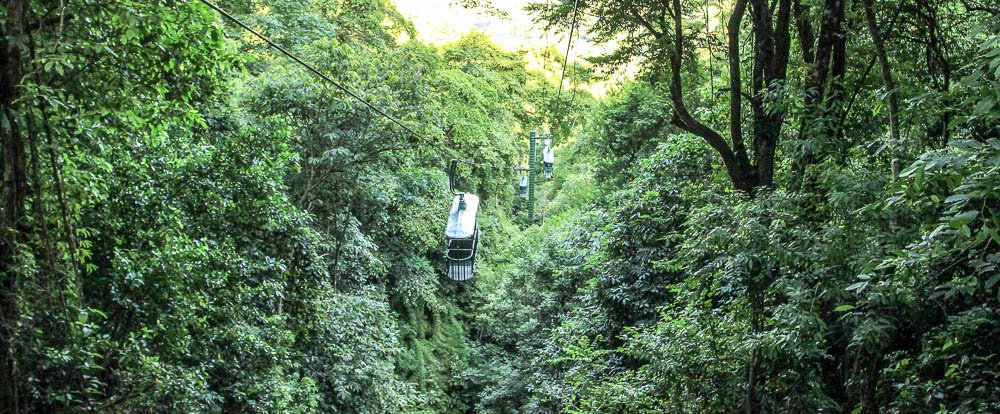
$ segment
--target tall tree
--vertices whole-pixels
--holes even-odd
[[[873,0],[863,0],[865,18],[871,40],[873,44],[880,69],[882,80],[886,95],[886,102],[889,110],[890,132],[890,145],[893,155],[891,165],[892,180],[897,180],[902,166],[898,156],[900,141],[900,130],[899,113],[897,93],[884,41],[882,28],[879,26],[874,9]]]
[[[846,13],[846,0],[826,0],[823,5],[818,37],[812,33],[811,25],[805,23],[799,24],[800,40],[803,44],[803,53],[807,60],[812,60],[805,86],[804,112],[800,119],[799,140],[804,146],[803,153],[800,159],[795,160],[797,174],[803,174],[806,166],[818,162],[827,151],[825,146],[834,140],[841,130],[838,122],[844,99],[843,83],[846,72],[846,37],[843,30]],[[809,20],[808,14],[796,17],[804,22]],[[816,37],[816,46],[804,44]],[[807,9],[801,8],[801,13],[808,13]]]
[[[778,91],[786,78],[790,52],[791,0],[778,0],[773,7],[763,0],[736,0],[727,24],[729,80],[728,139],[709,121],[698,118],[688,106],[689,99],[684,78],[685,59],[695,54],[690,39],[693,33],[686,20],[696,21],[701,8],[676,1],[621,1],[603,0],[580,3],[580,12],[588,17],[590,32],[599,43],[618,41],[619,47],[610,53],[593,60],[611,66],[622,65],[639,57],[647,68],[656,69],[660,60],[668,60],[669,97],[673,105],[670,123],[678,128],[702,138],[719,154],[734,188],[749,194],[773,185],[776,150],[786,112],[781,106],[769,105],[768,97]],[[534,3],[528,8],[551,27],[558,27],[572,12],[574,1],[565,0],[551,4]],[[743,49],[743,41],[752,38],[754,46],[749,52],[751,64],[747,65],[741,57],[748,55]],[[749,11],[750,32],[745,38],[741,31]],[[743,104],[746,99],[750,103],[749,126]],[[744,87],[742,78],[745,73],[749,74],[749,87]]]
[[[17,318],[18,303],[15,288],[16,275],[14,269],[14,261],[20,244],[25,241],[27,232],[25,216],[28,183],[25,165],[26,161],[25,138],[21,129],[16,103],[21,94],[20,84],[23,74],[23,62],[27,35],[26,20],[29,5],[27,0],[7,0],[2,44],[0,48],[0,105],[3,129],[0,133],[0,153],[2,157],[2,183],[0,189],[0,199],[4,200],[0,214],[0,413],[16,412],[17,395],[16,391],[18,376],[15,368],[13,351],[11,347]]]

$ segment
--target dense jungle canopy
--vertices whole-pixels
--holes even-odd
[[[414,26],[389,0],[218,0],[217,5],[414,130],[406,131],[196,0],[2,0],[0,60],[0,413],[862,413],[998,413],[1000,405],[1000,2],[986,0],[535,0],[526,9],[553,44],[533,50],[505,50],[477,31],[440,46],[421,42]],[[458,154],[457,186],[481,197],[479,254],[474,279],[459,283],[446,277],[444,230],[452,200],[447,175],[449,157]],[[534,223],[516,187],[528,154],[530,130],[551,131],[556,152],[554,178],[537,177]],[[571,58],[562,77],[566,40],[583,35],[607,53]],[[503,14],[503,1],[465,0],[454,3],[484,13]],[[608,85],[609,93],[591,94],[596,84]]]

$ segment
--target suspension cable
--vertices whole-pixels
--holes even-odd
[[[314,67],[267,37],[215,4],[207,0],[200,1],[227,19],[266,43],[270,46],[323,80],[331,84],[373,111],[406,131],[413,137],[435,148],[435,143],[377,106],[365,99],[355,92]],[[456,159],[463,163],[476,165],[459,157],[452,151],[442,145],[438,148],[447,159]]]
[[[574,0],[573,12],[567,44],[566,52],[564,58],[558,89],[555,106],[553,113],[554,116],[558,116],[561,102],[561,94],[563,87],[564,80],[566,72],[569,55],[571,51],[573,36],[577,24],[578,8],[579,0]]]

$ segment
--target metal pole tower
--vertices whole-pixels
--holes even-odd
[[[535,155],[535,142],[537,138],[535,130],[531,130],[529,140],[530,143],[529,148],[529,165],[528,170],[529,178],[528,201],[529,206],[528,209],[528,220],[531,225],[535,222],[535,197],[534,193],[535,179],[535,166],[536,162]]]

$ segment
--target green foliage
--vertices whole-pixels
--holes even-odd
[[[20,325],[13,340],[23,410],[146,412],[167,409],[188,412],[463,412],[473,405],[472,392],[458,377],[474,355],[467,341],[461,289],[442,283],[440,232],[449,199],[439,154],[284,59],[230,28],[223,29],[235,39],[226,41],[216,15],[204,6],[125,2],[115,9],[75,3],[63,18],[87,23],[39,32],[35,59],[39,76],[25,79],[24,115],[36,118],[31,135],[50,131],[33,165],[50,175],[32,183],[45,191],[29,216],[38,230],[34,244],[24,245],[15,265]],[[521,55],[503,52],[479,34],[439,49],[397,39],[416,36],[411,25],[387,2],[273,2],[221,5],[408,123],[424,125],[420,133],[476,158],[478,170],[461,172],[494,206],[486,206],[484,224],[508,198],[509,165],[527,100],[539,100],[523,87],[529,76]]]
[[[921,98],[916,78],[939,79],[941,73],[898,74],[911,104],[915,138],[894,154],[912,157],[900,180],[892,183],[882,136],[884,104],[858,79],[853,111],[827,122],[842,123],[844,139],[812,150],[831,154],[806,169],[808,186],[801,186],[792,161],[784,163],[778,188],[750,197],[726,191],[718,162],[700,141],[667,128],[672,106],[661,87],[647,80],[632,81],[608,98],[581,141],[584,157],[573,158],[574,170],[589,174],[605,193],[577,207],[560,206],[559,212],[575,219],[544,222],[543,241],[530,229],[517,238],[505,261],[496,263],[513,286],[494,282],[485,298],[483,342],[497,347],[483,354],[501,368],[483,375],[500,376],[480,394],[489,405],[510,412],[987,412],[997,410],[996,310],[998,305],[997,172],[995,26],[977,15],[978,25],[965,20],[973,35],[950,45],[970,53],[957,60],[964,78],[947,92]],[[784,85],[782,96],[768,96],[766,105],[786,105],[793,115],[801,118],[795,83]],[[564,1],[557,6],[532,5],[544,20],[555,22],[569,11]],[[894,51],[901,65],[920,66],[907,48]],[[633,56],[632,38],[609,58]],[[948,147],[934,148],[942,135],[952,138]],[[649,80],[656,81],[663,71],[650,66]],[[622,27],[597,27],[598,33],[622,31]],[[697,109],[715,113],[707,99]],[[697,79],[691,89],[701,91],[705,81]],[[574,192],[567,180],[559,192]],[[587,7],[610,8],[614,5],[599,3]],[[945,106],[929,110],[932,100]],[[942,131],[942,118],[953,121]],[[948,13],[938,23],[957,17]]]
[[[527,70],[526,52],[506,52],[480,32],[439,47],[420,44],[412,25],[386,0],[220,2],[223,6],[422,134],[417,139],[222,20],[198,2],[22,2],[30,37],[5,36],[4,53],[18,52],[14,83],[1,76],[3,194],[13,194],[20,176],[26,191],[10,223],[0,223],[0,363],[0,386],[16,412],[265,412],[420,413],[889,412],[986,413],[1000,411],[1000,252],[1000,82],[1000,43],[995,9],[975,2],[905,5],[886,44],[904,106],[905,143],[887,142],[883,93],[868,71],[870,42],[848,23],[843,79],[830,83],[832,109],[809,114],[806,86],[814,69],[797,37],[787,79],[745,102],[785,114],[774,185],[751,195],[729,191],[727,170],[709,143],[675,129],[665,46],[646,35],[627,35],[598,65],[640,64],[642,73],[599,101],[579,86],[596,79],[590,65],[574,64],[556,113],[558,49],[540,49],[541,70]],[[730,81],[718,53],[706,2],[684,2],[684,62],[686,104],[714,129],[728,124],[719,86]],[[483,196],[478,275],[460,285],[445,278],[441,234],[450,200],[442,147],[461,155],[459,188]],[[537,182],[538,224],[526,225],[513,209],[513,166],[526,156],[528,131],[539,127],[553,131],[558,156],[554,178]],[[639,30],[640,18],[659,19],[666,3],[596,1],[584,7],[605,17],[587,32],[599,42]],[[564,27],[570,2],[529,6],[544,25]],[[804,5],[803,20],[820,22],[820,5]],[[890,171],[895,157],[908,165],[897,178]],[[756,34],[745,30],[738,40],[755,45]],[[482,1],[465,1],[468,6],[498,12]],[[4,8],[5,33],[15,25]]]
[[[634,82],[627,85],[610,98],[597,126],[600,132],[592,134],[590,149],[601,155],[594,160],[598,163],[597,177],[602,181],[618,186],[636,177],[635,170],[640,162],[656,150],[658,144],[666,140],[672,131],[661,115],[671,107],[662,91],[643,82]]]

